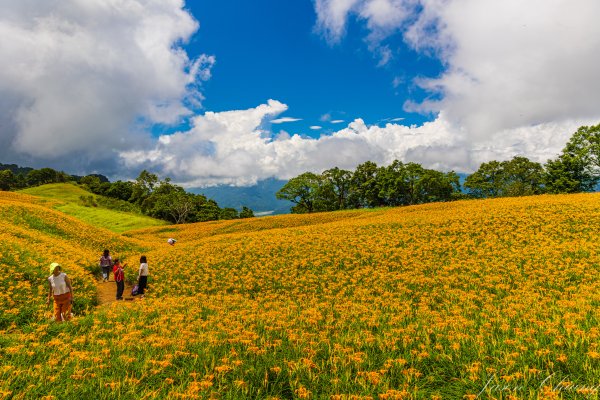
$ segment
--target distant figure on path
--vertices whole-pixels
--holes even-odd
[[[174,245],[176,242],[176,240],[172,238],[170,238],[166,241],[171,245]]]
[[[54,299],[54,319],[59,322],[66,321],[71,319],[71,311],[73,299],[73,290],[70,279],[65,273],[61,271],[61,266],[57,263],[53,263],[49,265],[51,274],[48,278],[49,290],[46,303],[49,304],[52,296]]]
[[[144,297],[145,290],[147,287],[147,283],[149,272],[147,260],[146,256],[142,255],[140,259],[140,265],[138,273],[138,293],[142,299]]]
[[[114,261],[113,270],[114,277],[117,287],[116,300],[123,300],[124,284],[124,268],[126,264],[121,265],[119,260],[117,257]]]
[[[102,256],[100,257],[99,262],[100,267],[102,268],[103,282],[105,282],[109,281],[110,273],[110,271],[113,265],[113,263],[109,250],[105,249]]]

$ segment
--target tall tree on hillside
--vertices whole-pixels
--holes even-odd
[[[252,218],[254,217],[254,213],[253,210],[245,206],[243,206],[241,211],[239,214],[239,218],[243,219],[248,218]]]
[[[106,196],[126,201],[130,199],[133,193],[134,187],[134,183],[127,181],[119,181],[113,182],[110,187],[106,192]]]
[[[405,166],[400,160],[394,160],[388,167],[380,167],[377,173],[377,177],[379,192],[379,196],[384,204],[390,206],[394,206],[403,204],[407,204],[407,196],[408,190],[404,175]]]
[[[503,183],[503,168],[501,163],[495,160],[486,163],[482,163],[477,171],[466,178],[464,186],[468,191],[471,196],[478,198],[496,197],[500,195]]]
[[[220,216],[220,209],[216,201],[209,199],[202,195],[196,195],[194,198],[194,210],[195,208],[194,217],[194,221],[202,222],[207,221],[218,220]]]
[[[437,202],[449,201],[453,198],[453,194],[460,193],[460,187],[459,176],[453,171],[446,173],[430,169],[424,169],[420,181],[421,197],[419,200],[420,203]]]
[[[543,166],[539,163],[530,161],[527,157],[516,156],[512,160],[502,162],[502,170],[503,178],[501,191],[501,195],[506,196],[523,196],[539,194],[543,193],[544,189],[544,171]]]
[[[11,190],[12,189],[16,186],[17,182],[16,176],[14,174],[11,170],[7,169],[8,170],[1,170],[0,173],[0,190],[7,191]]]
[[[275,194],[278,199],[288,200],[296,204],[296,205],[292,207],[292,213],[310,213],[315,211],[315,199],[320,187],[320,177],[313,173],[309,172],[306,172],[296,177],[291,179]]]
[[[147,197],[149,197],[152,192],[159,182],[157,175],[151,173],[144,169],[139,175],[136,180],[134,184],[130,202],[136,203],[141,205]]]
[[[333,209],[339,210],[347,207],[346,203],[349,195],[352,175],[352,172],[335,167],[331,169],[327,170],[322,173],[323,180],[331,185],[331,189],[334,199],[334,205]]]
[[[348,200],[352,207],[352,208],[373,207],[384,205],[384,200],[380,196],[380,186],[378,180],[378,174],[379,170],[377,166],[374,162],[368,161],[359,165],[358,165],[353,174],[351,180]]]
[[[63,172],[57,171],[51,168],[42,168],[38,170],[32,170],[27,174],[26,181],[29,186],[34,186],[52,183],[57,183],[66,182],[69,180],[69,176]]]
[[[600,125],[590,127],[584,126],[579,128],[572,136],[563,149],[557,159],[552,160],[548,160],[545,166],[546,170],[545,180],[547,189],[550,193],[569,193],[590,191],[594,189],[600,179]]]

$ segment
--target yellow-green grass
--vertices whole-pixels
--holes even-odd
[[[47,200],[55,209],[77,218],[94,226],[105,228],[117,233],[121,233],[127,231],[155,226],[166,225],[166,222],[140,214],[120,211],[104,208],[100,206],[96,207],[89,207],[82,204],[80,196],[92,196],[96,198],[100,197],[89,192],[74,184],[68,183],[61,183],[57,184],[49,184],[31,188],[19,192],[40,197]]]
[[[134,254],[142,244],[150,266],[150,289],[144,301],[113,303],[63,325],[37,318],[0,331],[0,398],[113,399],[409,399],[598,399],[600,364],[600,193],[455,202],[378,210],[269,217],[244,221],[224,221],[145,229],[120,236]],[[87,230],[65,217],[59,223],[43,216],[42,206],[24,206],[37,217],[5,218],[20,208],[17,194],[6,200],[3,231],[11,234],[11,224],[22,229],[1,242],[0,251],[15,274],[24,248],[38,230],[63,239],[75,255],[91,246],[83,239]],[[26,250],[46,261],[54,247],[31,246]],[[167,235],[180,239],[174,247],[165,243]],[[130,261],[127,276],[133,276],[138,265]],[[15,301],[10,312],[19,312],[21,305]],[[11,279],[10,274],[0,275],[0,283]],[[41,284],[31,280],[32,291]]]
[[[39,203],[38,198],[17,193],[0,192],[0,269],[4,277],[0,279],[0,329],[25,325],[29,323],[45,319],[50,309],[43,304],[47,293],[46,278],[49,274],[48,266],[53,262],[58,262],[71,277],[77,289],[77,295],[75,301],[75,310],[80,313],[96,304],[96,283],[92,272],[97,269],[98,259],[104,249],[108,248],[116,255],[140,254],[146,249],[135,239],[126,238],[110,231],[93,226]]]

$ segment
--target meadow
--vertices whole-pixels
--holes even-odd
[[[72,183],[63,183],[61,184],[49,184],[25,189],[20,192],[41,198],[47,202],[46,204],[53,208],[96,227],[101,227],[117,233],[122,233],[126,231],[151,226],[166,225],[165,221],[160,220],[146,216],[138,212],[126,212],[115,208],[129,206],[132,204],[95,195]],[[82,202],[82,197],[94,200],[95,206]],[[112,204],[112,209],[103,205],[107,202],[122,204]]]
[[[157,226],[117,233],[89,224],[55,210],[47,200],[22,194],[0,192],[0,307],[0,399],[100,399],[476,399],[599,398],[600,380],[600,249],[600,194],[556,195],[431,204],[409,207],[270,217],[172,226]],[[148,256],[151,276],[149,293],[142,301],[116,302],[96,308],[94,268],[101,251],[105,247],[128,262],[127,278],[133,279],[140,254]],[[75,282],[76,319],[62,325],[49,320],[50,309],[45,304],[47,264],[59,261]],[[165,242],[170,236],[179,240],[174,247]]]

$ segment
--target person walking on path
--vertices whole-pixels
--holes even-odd
[[[114,278],[117,287],[116,300],[123,300],[124,284],[124,268],[126,264],[121,265],[119,260],[117,257],[114,261],[113,270]]]
[[[147,288],[147,282],[149,273],[147,260],[146,256],[142,255],[140,259],[140,267],[138,273],[138,293],[140,296],[140,298],[144,298],[145,289]]]
[[[57,263],[52,263],[50,266],[51,275],[48,277],[49,289],[48,295],[46,303],[49,304],[52,297],[54,298],[54,318],[56,322],[66,321],[71,319],[71,311],[73,299],[73,290],[70,279],[61,269],[61,266]]]
[[[100,267],[102,268],[103,282],[105,282],[109,281],[110,273],[110,271],[113,265],[113,263],[109,250],[105,249],[102,256],[100,257],[99,262]]]

